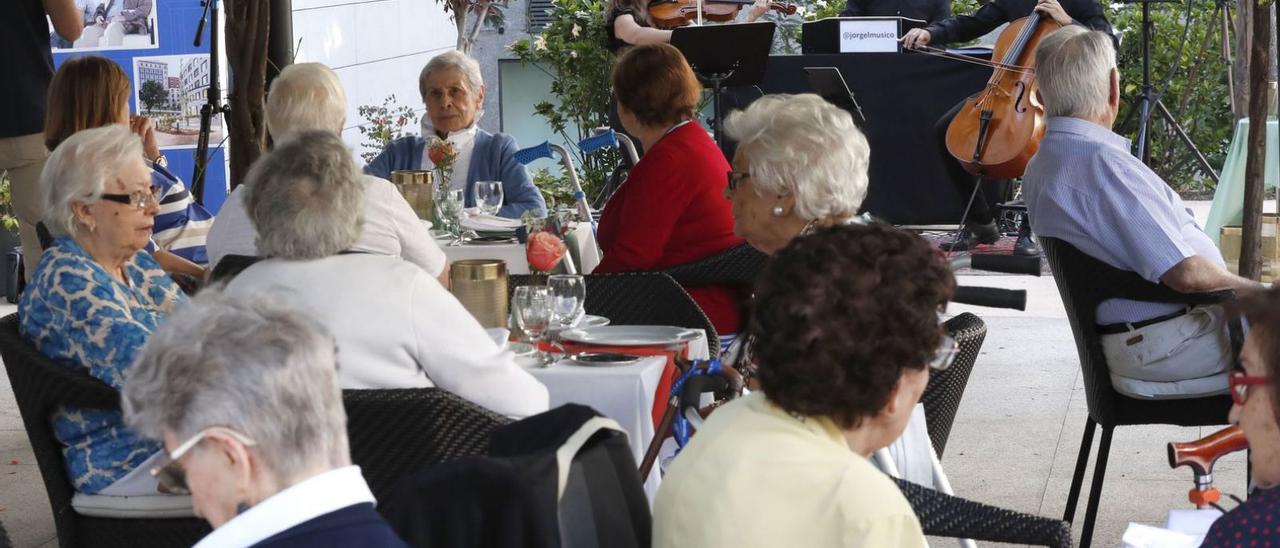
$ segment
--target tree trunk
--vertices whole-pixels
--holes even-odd
[[[227,12],[226,32],[227,54],[231,80],[229,99],[231,110],[227,124],[230,143],[230,179],[233,189],[245,180],[250,166],[265,152],[266,132],[264,107],[266,90],[266,73],[271,11],[270,0],[226,0],[224,4]]]
[[[464,51],[469,54],[471,49],[477,40],[478,36],[490,9],[493,3],[492,0],[480,0],[477,6],[476,13],[476,17],[471,29],[467,37],[467,49]]]
[[[1253,39],[1249,55],[1249,125],[1245,179],[1243,221],[1239,273],[1243,277],[1259,281],[1261,273],[1261,222],[1264,188],[1267,114],[1269,94],[1268,90],[1271,73],[1271,13],[1267,5],[1254,4],[1252,12],[1252,29]]]
[[[467,39],[466,24],[469,13],[469,0],[449,0],[457,32],[456,49],[465,54],[470,54],[471,44]]]
[[[1253,19],[1251,15],[1253,11],[1253,1],[1244,1],[1236,4],[1234,27],[1235,33],[1235,39],[1231,42],[1234,58],[1230,68],[1234,84],[1233,91],[1233,121],[1249,116],[1249,65]]]

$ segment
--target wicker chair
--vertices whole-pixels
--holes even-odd
[[[1180,303],[1201,305],[1219,303],[1234,297],[1230,290],[1196,294],[1178,293],[1164,285],[1150,283],[1134,273],[1117,269],[1082,252],[1064,241],[1041,236],[1040,243],[1052,271],[1069,319],[1081,364],[1089,412],[1067,501],[1064,520],[1070,522],[1074,516],[1096,426],[1103,426],[1081,540],[1081,547],[1089,546],[1100,500],[1112,435],[1116,426],[1158,424],[1185,426],[1208,426],[1225,424],[1232,401],[1228,395],[1172,400],[1141,400],[1121,395],[1113,387],[1097,329],[1096,310],[1099,303],[1107,299],[1120,298],[1149,302]]]
[[[709,319],[681,286],[667,274],[659,272],[631,272],[627,273],[593,274],[584,276],[588,296],[585,305],[586,314],[608,317],[613,325],[666,325],[702,329],[706,332],[708,346],[712,356],[719,355],[719,338]],[[508,284],[508,301],[515,287],[531,284],[532,275],[511,275]]]
[[[1070,526],[1067,522],[1013,511],[983,504],[938,492],[902,479],[894,479],[920,521],[924,535],[941,537],[970,539],[984,541],[1067,548],[1072,545]]]
[[[401,480],[427,466],[441,463],[463,456],[487,454],[490,432],[511,421],[453,394],[437,388],[411,389],[343,390],[343,397],[348,419],[348,432],[352,461],[360,467],[377,500],[390,500],[390,496]]]
[[[977,316],[971,313],[963,313],[946,321],[944,327],[947,332],[958,343],[959,353],[950,367],[945,371],[932,374],[921,399],[925,409],[927,429],[936,454],[941,458],[966,386],[986,335],[986,324]]]
[[[53,363],[19,335],[17,314],[12,314],[0,320],[0,353],[13,388],[20,412],[48,494],[60,547],[86,546],[131,548],[146,547],[190,546],[210,531],[209,525],[199,518],[166,519],[121,519],[99,518],[80,515],[70,506],[74,490],[68,476],[60,445],[53,436],[51,417],[58,406],[68,404],[97,409],[119,409],[119,392],[86,373]]]
[[[718,254],[693,262],[663,270],[684,287],[719,284],[743,285],[749,287],[753,286],[757,277],[768,261],[768,256],[747,244],[742,244]]]

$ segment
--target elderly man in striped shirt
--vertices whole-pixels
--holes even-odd
[[[1198,225],[1178,195],[1148,167],[1129,153],[1129,141],[1111,131],[1119,105],[1119,80],[1112,41],[1106,34],[1071,25],[1049,35],[1035,51],[1039,92],[1048,119],[1046,133],[1024,176],[1024,190],[1034,233],[1061,239],[1114,267],[1135,272],[1151,282],[1161,282],[1178,292],[1191,293],[1223,289],[1252,290],[1259,284],[1229,273],[1217,248]],[[1118,392],[1144,399],[1193,397],[1226,392],[1231,355],[1223,311],[1217,306],[1196,307],[1115,299],[1100,304],[1097,316],[1113,384]]]

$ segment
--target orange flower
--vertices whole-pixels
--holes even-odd
[[[531,268],[537,271],[549,272],[559,263],[567,252],[567,248],[563,241],[550,232],[540,231],[529,236],[526,248],[527,259]]]
[[[442,140],[434,140],[428,148],[428,157],[433,163],[438,165],[443,163],[456,157],[456,150],[451,142]]]

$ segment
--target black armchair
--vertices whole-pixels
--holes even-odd
[[[1067,501],[1064,520],[1070,522],[1074,516],[1096,426],[1102,425],[1102,432],[1081,539],[1081,547],[1089,546],[1098,509],[1114,427],[1128,425],[1165,424],[1181,426],[1208,426],[1225,424],[1232,401],[1228,395],[1172,400],[1141,400],[1120,394],[1113,387],[1097,327],[1096,308],[1102,301],[1115,298],[1143,301],[1195,305],[1218,304],[1234,297],[1230,290],[1196,294],[1179,293],[1162,284],[1152,284],[1133,272],[1119,270],[1082,252],[1073,246],[1056,238],[1040,237],[1041,246],[1053,273],[1069,319],[1081,364],[1089,413]]]
[[[1057,548],[1069,548],[1072,544],[1070,526],[1067,522],[1013,511],[983,504],[946,494],[900,479],[894,479],[920,521],[924,535],[1027,545],[1047,546]]]
[[[959,352],[949,369],[932,374],[921,399],[925,409],[927,430],[934,450],[941,459],[965,389],[986,335],[986,324],[977,316],[971,313],[963,313],[944,322],[945,331],[957,342]]]
[[[149,519],[117,519],[85,516],[77,513],[70,505],[75,492],[67,473],[60,445],[53,435],[51,417],[59,406],[67,404],[96,409],[120,409],[119,392],[86,373],[57,364],[43,355],[19,334],[17,313],[0,319],[0,352],[49,497],[59,543],[63,547],[91,546],[124,548],[182,546],[191,546],[211,530],[205,521],[197,518]]]

